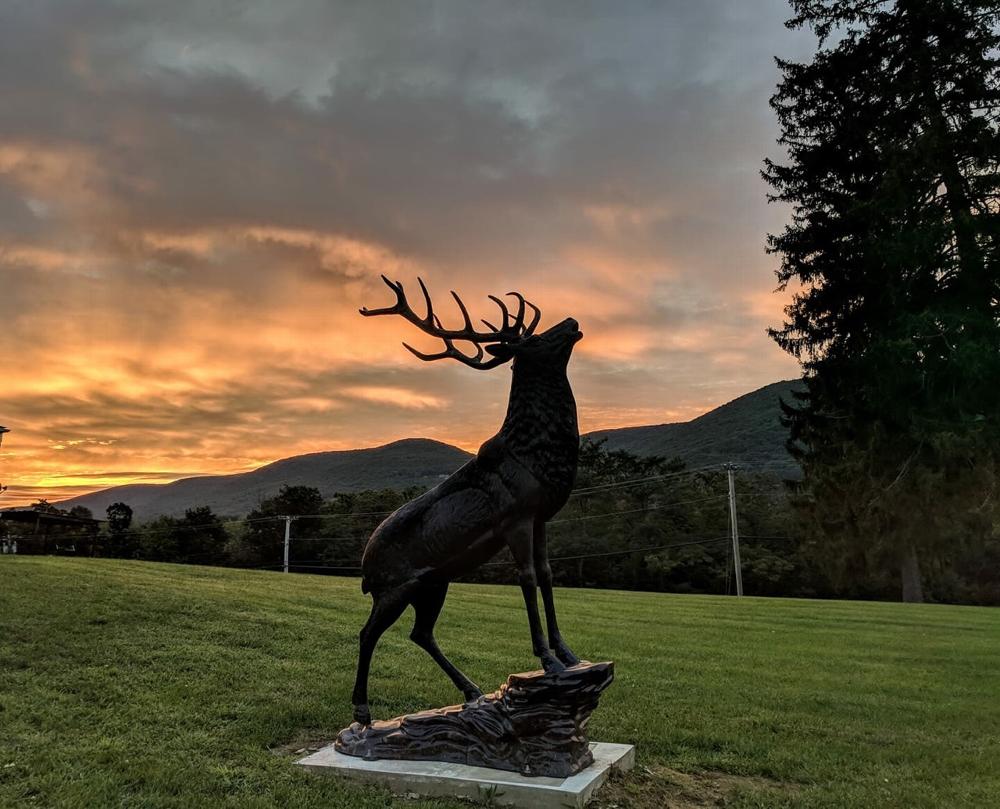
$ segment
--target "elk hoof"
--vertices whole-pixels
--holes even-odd
[[[353,717],[354,721],[364,726],[372,725],[371,713],[368,704],[363,704],[354,706]]]
[[[555,646],[554,651],[558,659],[567,667],[571,667],[579,664],[580,660],[564,643],[560,642]]]
[[[550,653],[548,653],[540,657],[543,669],[546,674],[551,673],[558,673],[564,671],[566,667],[563,663]]]

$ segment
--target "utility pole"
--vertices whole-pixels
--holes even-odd
[[[0,425],[0,445],[2,445],[3,435],[11,431],[7,428]],[[0,482],[0,495],[8,488]]]
[[[285,516],[284,546],[283,559],[283,572],[288,574],[289,570],[290,531],[290,530],[293,517],[289,516]]]
[[[739,540],[736,498],[735,493],[734,473],[738,467],[732,463],[728,463],[723,465],[727,472],[728,480],[730,517],[734,567],[737,593],[737,597],[743,597],[743,592]]]

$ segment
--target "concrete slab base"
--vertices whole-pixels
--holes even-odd
[[[580,773],[566,778],[530,777],[495,769],[457,764],[423,761],[379,760],[370,761],[338,753],[332,744],[296,762],[300,766],[313,771],[342,776],[388,787],[393,793],[437,797],[455,797],[487,802],[497,806],[520,807],[524,809],[582,809],[613,770],[626,771],[634,767],[635,749],[632,745],[602,743],[590,743],[595,762]]]

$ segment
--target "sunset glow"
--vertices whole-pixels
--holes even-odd
[[[451,362],[420,363],[399,345],[435,346],[398,318],[361,319],[357,309],[392,302],[378,274],[398,278],[414,291],[417,274],[426,279],[446,321],[461,322],[447,291],[457,289],[478,318],[497,311],[485,296],[519,289],[543,309],[542,329],[572,314],[586,334],[570,366],[583,430],[685,420],[759,386],[796,374],[795,364],[766,337],[788,297],[774,294],[774,260],[763,252],[765,234],[778,228],[788,212],[766,205],[758,170],[763,156],[774,153],[775,124],[765,102],[777,78],[771,55],[795,53],[801,42],[781,27],[786,5],[771,1],[710,12],[695,4],[669,4],[602,22],[600,41],[585,13],[547,25],[542,10],[496,8],[489,28],[461,3],[428,23],[404,6],[396,15],[291,2],[278,23],[248,5],[223,18],[196,4],[137,5],[128,15],[8,3],[0,20],[0,310],[5,350],[0,422],[11,429],[0,449],[5,506],[61,498],[113,485],[243,471],[298,453],[369,446],[419,435],[474,449],[497,428],[506,405],[509,369],[480,373]]]

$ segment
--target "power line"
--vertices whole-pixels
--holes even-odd
[[[673,543],[603,552],[554,557],[549,558],[549,562],[576,560],[590,558],[599,558],[644,552],[648,552],[715,543],[728,540],[727,536],[722,537],[697,539],[685,542]],[[512,560],[487,563],[483,567],[509,566],[517,563]]]
[[[725,495],[712,495],[706,497],[680,501],[634,509],[614,511],[593,515],[586,515],[549,521],[546,525],[552,525],[570,522],[575,522],[625,514],[631,514],[666,509],[674,506],[700,503],[718,500]]]
[[[591,554],[586,554],[557,557],[553,557],[548,561],[563,561],[612,556],[643,552],[648,552],[715,543],[728,540],[728,537],[723,536],[715,538],[694,540],[687,542],[669,544],[630,549]]]
[[[629,487],[646,483],[659,481],[681,477],[715,469],[715,466],[704,466],[666,474],[629,479],[572,490],[569,498],[606,490]],[[295,515],[295,519],[306,518],[348,517],[375,516],[389,516],[399,509],[391,511],[371,512],[353,512],[329,514]]]
[[[200,529],[283,521],[285,525],[284,539],[274,538],[262,546],[285,545],[284,562],[237,569],[263,570],[279,568],[301,572],[314,571],[361,572],[360,562],[345,564],[327,564],[329,560],[319,559],[294,561],[289,558],[290,542],[318,542],[353,543],[367,539],[369,535],[290,537],[289,530],[293,520],[380,517],[394,513],[390,511],[370,511],[303,515],[275,515],[216,521],[190,525],[178,521],[175,525],[127,530],[123,534],[131,538],[168,533],[183,535],[196,532]],[[550,557],[549,562],[574,561],[596,558],[618,557],[638,553],[649,553],[736,540],[735,517],[736,494],[733,487],[732,468],[728,467],[730,484],[729,498],[733,525],[731,535],[623,549]],[[721,501],[728,495],[716,494],[642,507],[568,517],[550,521],[551,526],[569,523],[656,511],[682,506]],[[718,468],[713,465],[595,485],[575,490],[569,496],[573,497],[695,475]],[[48,533],[23,538],[48,541],[99,542],[107,538],[93,534],[82,534],[65,531],[58,534]],[[186,555],[177,561],[186,562],[208,557],[217,562],[222,548],[220,543],[219,549]],[[794,538],[782,536],[744,535],[745,539],[762,541],[795,542]],[[513,560],[487,563],[484,567],[511,566]],[[726,562],[726,593],[730,587],[730,563]],[[734,567],[739,564],[735,546],[732,551]],[[737,590],[742,592],[737,566]]]
[[[685,444],[685,451],[704,449],[710,447],[753,434],[759,435],[768,431],[768,426],[754,426],[737,431],[725,433],[724,435],[704,437],[700,440]],[[717,468],[719,465],[715,465],[711,468]]]
[[[317,542],[321,541],[334,542],[354,542],[368,538],[371,534],[366,534],[357,536],[345,537],[291,537],[291,542]]]
[[[276,520],[284,520],[284,515],[263,517],[222,520],[214,522],[189,525],[181,522],[169,527],[151,528],[142,527],[125,529],[121,534],[125,535],[140,536],[196,530],[204,528],[211,528]]]
[[[295,515],[289,515],[296,519],[314,519],[344,517],[388,516],[398,510],[398,508],[390,511],[366,512],[340,512],[313,514]],[[283,515],[280,519],[284,519]]]
[[[682,470],[677,472],[639,478],[630,479],[587,487],[575,489],[569,496],[573,497],[610,489],[619,488],[681,477],[715,469],[717,466],[706,466]]]
[[[570,561],[591,558],[602,558],[646,552],[650,552],[710,544],[728,541],[729,537],[723,536],[712,538],[705,538],[688,541],[612,551],[553,557],[549,558],[549,562]],[[360,563],[352,565],[331,565],[321,564],[324,560],[311,560],[307,562],[301,562],[289,561],[289,568],[303,568],[319,570],[361,570]],[[487,563],[482,567],[490,567],[509,566],[515,564],[514,560]],[[280,568],[282,563],[258,566],[249,569]]]
[[[582,521],[661,510],[683,505],[691,505],[720,500],[726,496],[720,494],[677,501],[634,509],[620,510],[591,515],[584,515],[548,521],[548,526]],[[235,520],[217,523],[209,523],[192,526],[181,524],[175,526],[152,529],[130,529],[123,532],[124,536],[133,537],[148,536],[166,533],[178,533],[205,528],[250,522],[260,522],[270,520],[284,520],[283,516],[256,518],[252,520]],[[368,539],[371,533],[367,533],[344,537],[291,537],[291,542],[354,542]],[[102,539],[101,535],[84,535],[61,532],[49,533],[26,536],[31,538],[55,540],[62,539]],[[274,539],[273,544],[282,544],[283,539]],[[328,515],[305,515],[315,517]],[[290,515],[294,518],[303,515]]]
[[[310,519],[342,518],[388,516],[399,509],[387,511],[352,512],[293,515],[276,515],[248,518],[237,518],[197,524],[180,524],[168,527],[154,528],[141,527],[133,529],[127,529],[124,533],[132,535],[151,535],[161,533],[170,533],[180,530],[193,530],[223,526],[237,525],[284,520],[286,516],[290,516],[293,520]],[[569,494],[570,498],[592,493],[682,477],[716,469],[716,465],[708,465],[670,473],[623,480],[576,489]],[[65,515],[59,515],[61,519],[65,519]],[[107,522],[107,520],[97,520],[97,522]]]
[[[796,538],[779,536],[766,536],[747,534],[740,534],[741,539],[751,539],[763,541],[771,541],[794,542],[798,541]]]
[[[233,519],[189,525],[180,522],[173,526],[128,528],[121,533],[122,536],[134,537],[162,535],[202,529],[281,521],[285,519],[285,515],[274,515],[265,517]],[[668,475],[641,478],[582,489],[571,493],[570,497],[611,489],[630,486],[697,473],[703,469],[693,469]],[[616,513],[634,513],[705,501],[715,497],[707,497],[629,511],[616,512],[550,521],[549,525],[596,518]],[[353,517],[388,516],[396,511],[362,512],[331,514],[289,515],[293,520],[304,519],[320,519],[336,517]],[[102,536],[64,532],[46,532],[38,534],[26,535],[26,538],[49,539],[86,539]],[[353,537],[337,538],[329,538],[330,540],[349,541],[369,538],[370,532]],[[311,538],[298,538],[292,537],[293,541],[311,541]],[[317,541],[326,538],[316,538]]]

